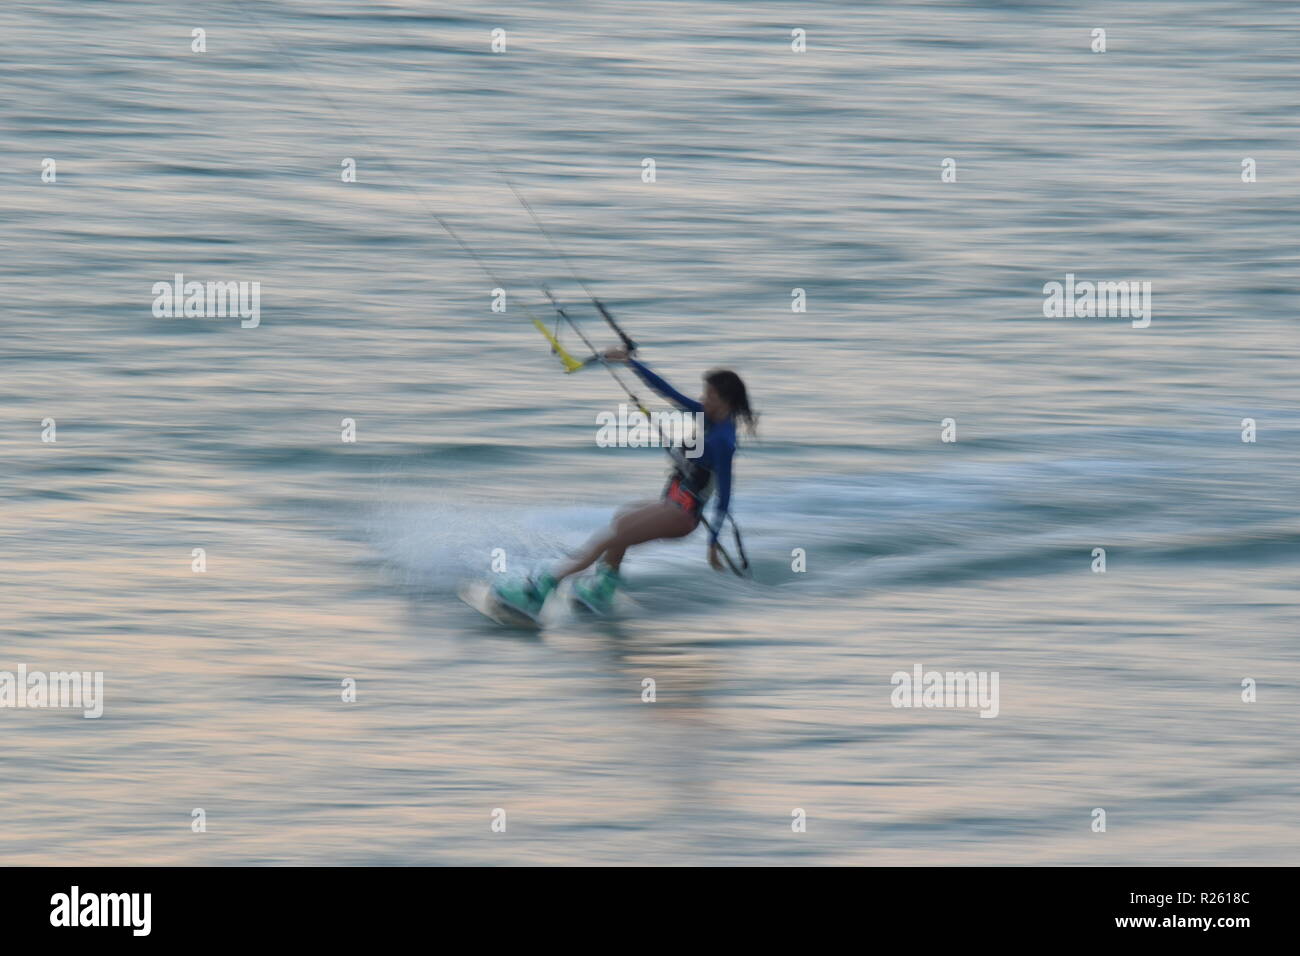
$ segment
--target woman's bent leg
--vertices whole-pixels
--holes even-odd
[[[628,547],[653,540],[682,537],[694,530],[697,520],[673,504],[665,501],[653,501],[637,506],[620,509],[611,527],[593,539],[581,553],[569,562],[551,572],[557,581],[586,569],[603,555],[611,568],[617,570]]]
[[[627,548],[654,540],[679,538],[690,534],[697,525],[696,519],[671,502],[657,501],[625,514],[615,523],[613,539],[604,551],[605,562],[614,572],[619,569]]]
[[[612,526],[593,538],[580,553],[568,562],[558,566],[550,572],[556,583],[571,575],[583,571],[598,559],[614,539],[614,532]]]

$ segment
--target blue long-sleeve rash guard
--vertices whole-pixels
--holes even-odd
[[[714,524],[709,543],[716,543],[729,507],[732,479],[732,461],[736,448],[736,433],[734,420],[730,419],[720,422],[712,422],[705,416],[703,451],[700,456],[692,461],[694,465],[711,472],[717,493]],[[669,402],[691,413],[701,413],[704,407],[700,402],[683,395],[647,367],[633,358],[629,358],[628,363],[638,377]]]

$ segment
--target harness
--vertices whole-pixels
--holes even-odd
[[[701,499],[687,490],[679,475],[675,474],[670,477],[663,494],[664,499],[675,503],[684,511],[698,520],[704,503]]]
[[[711,471],[687,459],[680,448],[669,449],[669,455],[673,465],[673,469],[663,494],[664,499],[674,502],[688,514],[699,518],[704,506],[711,494],[713,477]]]

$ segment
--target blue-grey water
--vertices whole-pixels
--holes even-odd
[[[0,670],[104,672],[103,717],[68,709],[0,708],[0,860],[7,864],[1178,864],[1300,863],[1297,406],[1300,11],[1271,2],[978,3],[509,2],[495,5],[357,0],[181,3],[9,1],[0,7],[0,290]],[[642,343],[642,357],[692,395],[704,369],[727,364],[746,377],[763,419],[737,460],[734,504],[757,575],[751,584],[708,571],[702,537],[632,551],[624,568],[638,611],[612,623],[562,617],[537,636],[499,630],[455,598],[503,548],[512,570],[542,565],[581,543],[624,501],[656,495],[665,474],[658,450],[597,448],[594,418],[622,396],[599,368],[565,376],[523,308],[550,319],[536,286],[548,280],[602,346],[614,344],[574,278],[511,193],[507,177],[530,202],[584,279]],[[999,674],[999,714],[891,706],[891,674],[914,668]],[[1044,317],[1043,284],[1078,278],[1152,282],[1152,320]],[[153,283],[186,279],[260,282],[261,319],[154,317]],[[492,312],[493,280],[441,229],[442,216],[508,288],[507,312]]]

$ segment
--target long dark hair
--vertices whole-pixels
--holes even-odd
[[[735,372],[728,369],[712,369],[704,375],[704,381],[713,387],[721,398],[729,404],[735,417],[744,423],[748,432],[752,435],[756,432],[757,413],[751,408],[746,387],[743,381]]]

